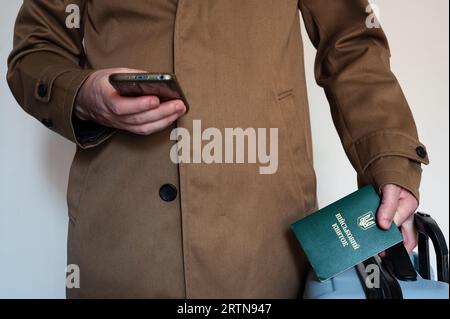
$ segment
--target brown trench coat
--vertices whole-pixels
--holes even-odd
[[[13,51],[9,59],[8,83],[22,108],[51,129],[77,144],[77,150],[70,174],[68,193],[69,222],[68,263],[80,265],[81,288],[68,290],[68,297],[177,297],[181,298],[252,297],[295,298],[300,290],[307,264],[289,229],[290,224],[316,209],[316,190],[299,14],[300,9],[310,38],[317,49],[315,72],[318,84],[324,87],[336,127],[348,157],[358,174],[359,184],[372,183],[378,187],[386,183],[396,183],[408,189],[417,197],[421,172],[420,163],[428,163],[425,147],[419,142],[413,117],[396,79],[390,70],[388,44],[381,28],[366,28],[366,0],[179,0],[174,33],[168,39],[174,43],[174,56],[159,56],[157,60],[147,58],[151,47],[145,25],[155,16],[149,0],[44,1],[25,0],[16,24]],[[171,128],[150,136],[140,136],[122,131],[113,132],[94,123],[82,124],[71,116],[77,89],[94,69],[126,67],[155,71],[174,71],[179,79],[191,106],[190,112],[177,122],[178,126],[192,130],[193,119],[201,119],[203,127],[230,128],[279,128],[279,165],[276,174],[261,176],[255,164],[174,164],[169,158]],[[79,4],[83,14],[81,29],[67,29],[65,7],[70,3]],[[168,203],[160,199],[159,190],[163,184],[174,184],[179,190],[177,199]],[[91,132],[83,139],[81,132]]]

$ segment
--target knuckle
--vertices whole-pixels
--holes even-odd
[[[161,108],[160,114],[161,116],[161,118],[165,118],[166,121],[167,119],[167,117],[171,114],[171,110],[170,107],[166,107],[168,108]]]
[[[132,107],[136,109],[137,111],[141,111],[147,109],[148,107],[148,103],[143,97],[139,97],[135,99],[132,105]]]
[[[133,115],[128,118],[128,122],[130,122],[132,124],[141,124],[141,122],[142,122],[140,117],[136,115]]]
[[[105,121],[112,123],[116,122],[115,119],[114,114],[107,112],[102,112],[104,113],[100,113],[96,116],[99,118],[103,119]]]
[[[155,106],[156,107],[160,105],[160,100],[158,96],[152,96],[151,101],[151,105]]]
[[[162,119],[163,120],[165,116],[165,112],[164,108],[160,107],[158,107],[157,112],[157,119],[160,120]]]
[[[157,104],[157,98],[154,96],[149,96],[145,99],[143,99],[141,103],[142,107],[147,109],[155,107]]]
[[[148,109],[148,103],[144,100],[142,99],[137,102],[136,103],[134,107],[136,108],[136,111],[144,111]]]
[[[117,112],[117,107],[115,103],[114,103],[109,99],[108,98],[105,102],[106,109],[111,113],[114,114],[118,113]]]
[[[110,97],[105,100],[105,104],[106,108],[107,109],[111,112],[110,113],[117,115],[121,115],[121,113],[122,109],[120,104],[119,104],[117,99],[114,97]]]
[[[118,105],[117,104],[113,104],[112,108],[112,112],[116,115],[121,116],[119,115],[123,115],[123,111],[122,108]]]

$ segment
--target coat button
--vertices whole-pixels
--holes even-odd
[[[44,98],[47,94],[47,86],[43,83],[42,83],[38,85],[38,90],[37,92],[39,97]]]
[[[174,185],[170,184],[166,184],[162,186],[161,187],[159,191],[159,195],[161,199],[167,202],[174,201],[177,196],[177,189]]]
[[[427,156],[427,152],[425,148],[422,146],[420,146],[416,148],[416,151],[417,155],[421,158],[425,158]]]
[[[53,126],[53,122],[49,119],[43,119],[42,118],[41,123],[48,128],[52,127]]]

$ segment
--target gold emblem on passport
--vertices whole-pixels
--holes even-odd
[[[369,211],[369,212],[359,217],[358,216],[358,221],[357,223],[360,228],[364,230],[366,230],[374,226],[375,226],[375,217],[372,211]]]

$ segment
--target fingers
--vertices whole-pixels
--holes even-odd
[[[414,224],[414,215],[410,215],[402,224],[400,228],[402,235],[403,239],[403,243],[408,253],[412,251],[417,245],[418,241],[418,235],[417,230]],[[384,257],[386,255],[385,251],[384,251],[379,254],[380,257]]]
[[[144,112],[158,107],[160,104],[159,98],[155,96],[126,97],[122,97],[115,92],[110,95],[110,97],[106,98],[104,102],[108,110],[113,114],[117,116],[121,116],[134,114]]]
[[[408,252],[410,252],[416,247],[418,239],[417,238],[417,233],[416,229],[414,225],[414,215],[411,215],[402,223],[401,230],[403,237],[403,241],[404,245]]]
[[[158,120],[153,122],[147,123],[143,125],[133,126],[126,126],[125,129],[133,133],[141,135],[147,135],[155,133],[163,130],[177,120],[182,114],[176,113]]]
[[[400,196],[401,188],[396,185],[388,184],[382,187],[382,197],[381,204],[379,208],[377,213],[377,217],[378,223],[381,228],[388,229],[390,228],[392,222],[398,207]]]
[[[123,68],[116,68],[97,71],[86,80],[77,96],[77,105],[74,110],[80,118],[92,120],[103,125],[129,131],[137,134],[148,135],[164,129],[170,125],[186,112],[186,108],[182,100],[175,100],[161,103],[157,96],[151,95],[132,97],[120,96],[109,82],[109,76],[113,73],[142,73],[146,71]]]
[[[397,211],[394,217],[394,221],[397,226],[400,226],[408,219],[414,214],[418,206],[418,203],[416,199],[412,194],[405,190],[402,190],[400,194],[399,204],[397,210]]]
[[[174,101],[169,101],[161,104],[156,108],[151,109],[147,111],[142,112],[130,115],[123,116],[119,119],[122,123],[130,125],[141,125],[157,121],[166,117],[168,117],[175,113],[182,114],[185,112],[185,107],[183,102],[179,100]]]
[[[162,130],[170,125],[186,112],[185,104],[179,100],[174,101],[169,101],[161,104],[156,108],[143,112],[131,115],[121,116],[117,117],[116,121],[118,124],[119,128],[141,135],[148,135]]]
[[[412,251],[417,244],[417,232],[414,225],[414,214],[418,206],[418,203],[415,197],[408,191],[396,185],[388,184],[382,187],[382,202],[377,214],[377,219],[380,226],[381,227],[388,230],[393,220],[397,226],[401,226],[400,228],[402,233],[404,245],[408,252]]]

